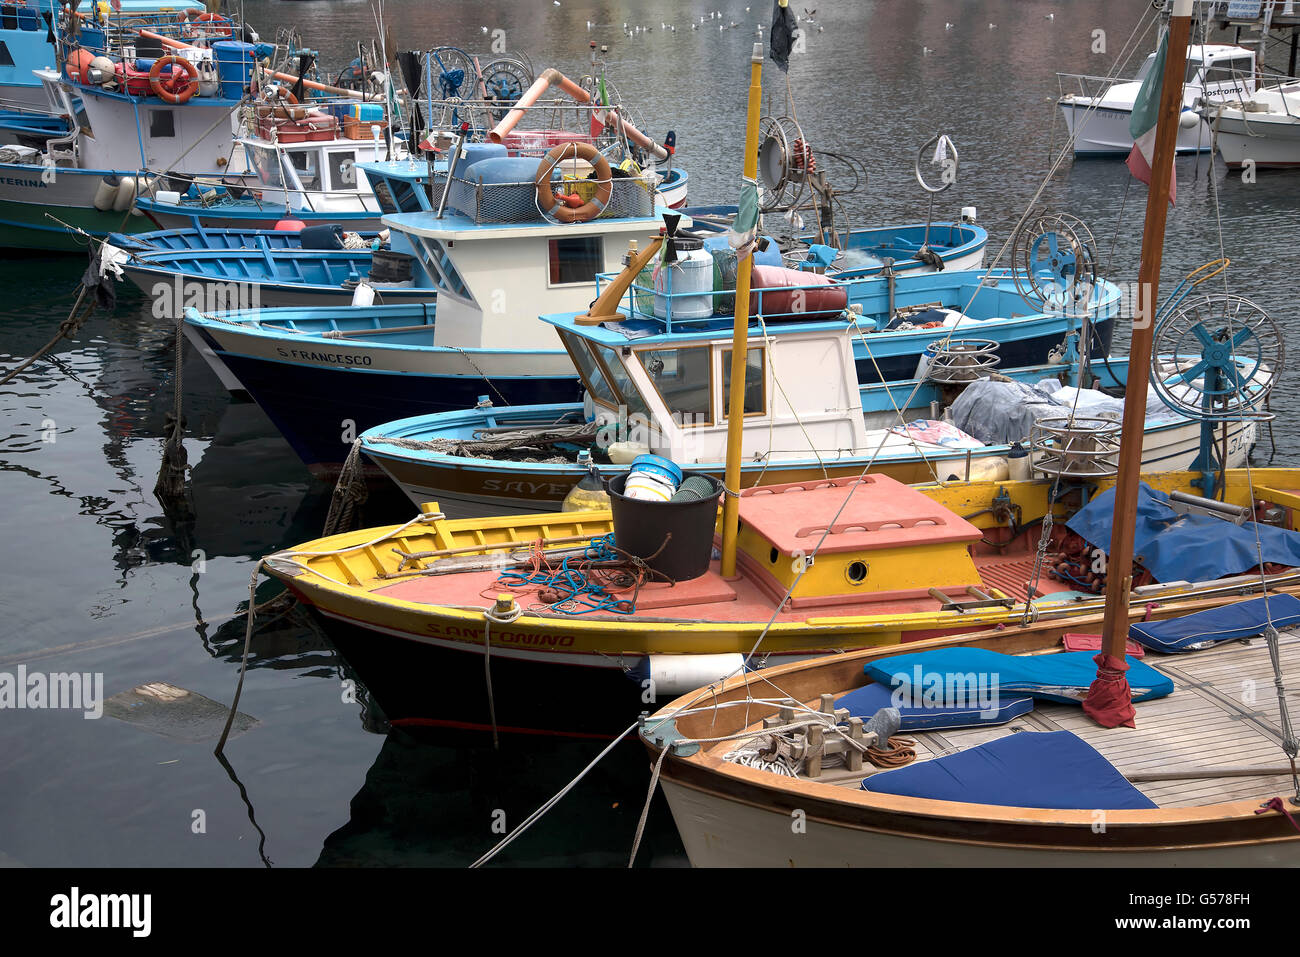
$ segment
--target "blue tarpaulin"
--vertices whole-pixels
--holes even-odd
[[[1019,732],[961,752],[872,775],[863,781],[860,789],[876,793],[999,806],[1057,809],[1103,810],[1152,809],[1158,806],[1133,786],[1105,757],[1070,731],[1049,732]]]
[[[1263,633],[1270,623],[1276,628],[1290,627],[1300,622],[1300,598],[1289,594],[1279,594],[1235,603],[1176,618],[1151,622],[1138,622],[1130,625],[1129,636],[1149,648],[1168,653],[1198,650],[1222,641],[1252,637]]]
[[[1261,551],[1264,561],[1287,566],[1300,566],[1300,533],[1278,527],[1250,522],[1238,526],[1224,520],[1204,515],[1182,515],[1174,511],[1167,495],[1141,482],[1135,524],[1134,561],[1150,571],[1156,581],[1206,581],[1242,573],[1260,564]],[[1114,505],[1114,490],[1109,488],[1077,513],[1065,524],[1093,546],[1109,551]]]
[[[943,648],[891,656],[864,665],[864,673],[887,688],[911,688],[915,692],[908,697],[909,703],[926,703],[927,697],[938,704],[959,697],[969,700],[972,694],[1005,696],[1020,692],[1042,699],[1077,704],[1085,698],[1091,683],[1097,678],[1096,651],[1067,652],[1047,655],[1011,655],[978,648]],[[1127,677],[1135,702],[1168,696],[1175,689],[1172,679],[1136,658],[1129,657]]]

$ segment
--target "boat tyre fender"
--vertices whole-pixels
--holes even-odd
[[[256,114],[260,117],[273,116],[280,119],[290,120],[295,122],[303,120],[307,114],[306,110],[297,106],[299,101],[292,91],[282,86],[272,86],[265,89],[261,95],[268,101],[279,100],[285,102],[278,102],[273,105],[263,104],[258,106]]]
[[[542,212],[563,223],[587,222],[599,216],[607,206],[612,194],[613,183],[610,165],[604,155],[591,144],[574,142],[561,144],[552,148],[541,161],[535,178],[536,198]],[[597,180],[595,197],[574,209],[557,198],[551,176],[556,166],[566,158],[577,158],[585,160],[594,166]]]
[[[152,92],[166,102],[173,104],[183,104],[192,98],[199,90],[198,71],[194,64],[181,56],[167,55],[157,59],[149,71],[149,81]],[[181,66],[187,74],[187,82],[179,91],[173,92],[167,88],[162,75],[164,68],[168,68],[168,82],[172,76],[171,66]]]

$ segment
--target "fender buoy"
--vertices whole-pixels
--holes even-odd
[[[305,223],[298,219],[288,218],[278,220],[274,227],[274,231],[281,232],[301,232],[305,227]]]
[[[535,179],[537,202],[542,211],[562,223],[587,222],[599,216],[607,206],[612,195],[613,181],[609,163],[596,147],[587,143],[571,142],[554,146],[541,161]],[[556,195],[551,176],[556,166],[566,158],[579,158],[593,164],[596,174],[596,193],[593,199],[576,208],[570,206]]]
[[[192,98],[199,90],[198,71],[194,64],[182,57],[174,55],[167,55],[157,59],[149,71],[149,84],[153,93],[166,102],[173,104],[183,104]],[[180,65],[188,75],[186,83],[177,93],[168,90],[162,78],[163,68]],[[170,82],[172,70],[168,69],[168,79]]]
[[[273,99],[283,100],[296,108],[291,109],[282,102],[274,105],[263,103],[258,106],[256,112],[258,117],[263,118],[272,116],[297,122],[303,120],[308,113],[305,109],[297,107],[298,99],[290,90],[282,86],[272,86],[265,89],[261,95],[268,100]]]

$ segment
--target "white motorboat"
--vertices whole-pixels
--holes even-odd
[[[1073,74],[1058,74],[1062,92],[1058,104],[1064,116],[1067,131],[1074,139],[1075,156],[1127,155],[1134,144],[1128,123],[1142,82],[1156,61],[1154,52],[1146,60],[1136,76],[1131,80]],[[1188,46],[1182,111],[1176,149],[1180,154],[1211,150],[1213,140],[1209,126],[1196,111],[1197,101],[1202,98],[1218,100],[1248,96],[1255,91],[1256,56],[1252,50],[1234,45],[1206,44]]]

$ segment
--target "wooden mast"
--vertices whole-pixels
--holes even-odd
[[[730,371],[731,376],[728,412],[728,435],[725,480],[725,489],[738,491],[740,482],[745,383],[747,364],[747,342],[753,257],[751,253],[738,264]],[[761,104],[761,72],[763,60],[762,43],[755,43],[752,53],[745,146],[744,177],[749,180],[757,179],[758,130]],[[736,569],[736,556],[739,516],[738,501],[735,496],[724,492],[722,539],[720,574],[725,578],[735,577]]]
[[[1191,24],[1192,0],[1175,0],[1169,27],[1165,68],[1161,89],[1158,118],[1140,260],[1137,319],[1133,328],[1124,410],[1118,474],[1116,480],[1111,543],[1108,558],[1106,599],[1103,629],[1103,652],[1122,661],[1125,657],[1125,645],[1128,635],[1128,610],[1131,593],[1136,514],[1149,373],[1162,253],[1182,98],[1182,84]]]

